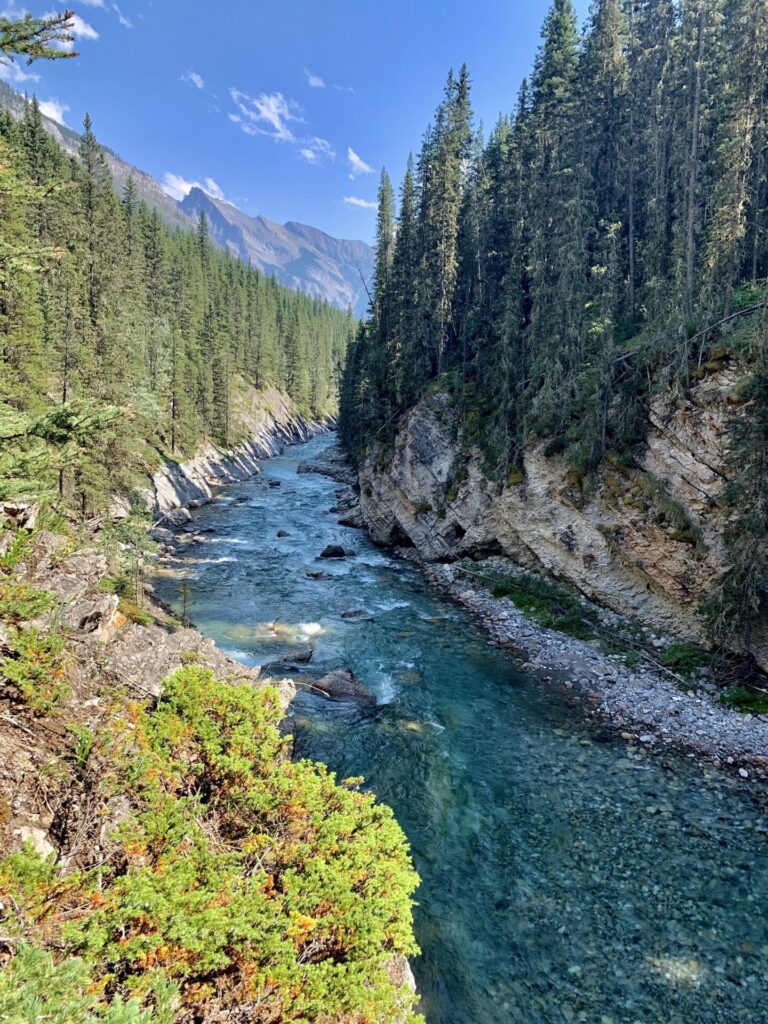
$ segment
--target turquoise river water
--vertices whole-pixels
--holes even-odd
[[[326,762],[341,775],[365,775],[367,785],[392,806],[409,839],[422,883],[417,895],[416,932],[423,953],[413,964],[428,1024],[768,1024],[768,811],[760,794],[676,755],[647,755],[587,722],[566,695],[516,668],[510,655],[488,646],[481,632],[461,613],[430,591],[417,570],[379,550],[360,532],[341,528],[330,510],[337,484],[321,476],[297,474],[298,463],[323,451],[333,440],[325,435],[263,463],[261,477],[232,488],[193,517],[205,541],[184,543],[155,581],[158,594],[181,608],[181,584],[187,582],[188,613],[200,630],[248,665],[260,665],[313,643],[315,672],[349,666],[377,698],[376,706],[334,701],[303,691],[293,705],[298,753]],[[315,561],[326,544],[334,542],[356,549],[357,557],[339,562]],[[311,579],[305,573],[320,569],[330,578]]]

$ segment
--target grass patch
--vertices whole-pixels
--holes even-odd
[[[138,602],[127,597],[120,597],[118,608],[128,621],[142,625],[147,626],[153,625],[155,621],[154,617],[139,605]]]
[[[492,587],[491,593],[497,598],[509,597],[518,609],[522,610],[541,626],[554,629],[580,639],[589,640],[595,637],[594,625],[597,621],[597,614],[594,609],[584,606],[569,589],[560,584],[533,575],[510,577]]]
[[[720,703],[742,712],[760,714],[768,714],[768,695],[750,688],[738,685],[734,685],[728,688],[720,697]]]
[[[682,675],[690,676],[700,669],[709,667],[712,663],[712,656],[700,647],[694,644],[683,642],[671,644],[658,654],[658,660],[664,666]]]

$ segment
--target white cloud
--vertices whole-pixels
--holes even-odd
[[[61,125],[66,125],[65,114],[71,109],[66,105],[54,98],[51,99],[43,101],[39,101],[39,108],[42,114],[52,120]]]
[[[120,25],[127,29],[131,29],[134,27],[132,22],[123,14],[117,4],[113,3],[112,5],[113,9],[117,16]]]
[[[354,196],[343,196],[342,199],[345,204],[349,206],[375,210],[377,207],[377,202]]]
[[[322,77],[315,74],[305,67],[304,70],[308,85],[312,88],[325,88],[326,84]]]
[[[25,82],[31,81],[40,82],[40,75],[30,71],[24,70],[22,67],[15,63],[0,61],[0,79],[15,84],[21,84]]]
[[[80,2],[88,6],[98,8],[105,9],[106,6],[104,0],[80,0]]]
[[[347,157],[351,172],[349,176],[350,180],[352,180],[359,175],[364,174],[374,173],[374,169],[368,164],[349,146],[347,152]]]
[[[252,97],[234,88],[230,88],[230,94],[240,113],[239,123],[242,131],[249,135],[263,134],[282,142],[295,142],[296,138],[288,126],[289,122],[303,122],[299,105],[291,100],[287,100],[281,92],[263,93],[256,97]]]
[[[71,33],[78,38],[92,40],[97,40],[99,36],[98,32],[87,22],[78,15],[74,14],[71,19],[72,23]]]
[[[204,89],[204,80],[200,74],[191,70],[183,74],[181,77],[183,81],[188,83],[200,90]]]
[[[199,188],[214,199],[228,202],[221,188],[215,180],[210,177],[204,178],[203,182],[188,180],[172,172],[166,172],[162,186],[164,192],[175,200],[181,200],[186,197],[193,188]]]

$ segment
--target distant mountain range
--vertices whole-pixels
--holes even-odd
[[[107,149],[106,154],[116,187],[121,191],[129,176],[133,177],[141,198],[158,211],[165,222],[175,228],[193,229],[201,213],[206,213],[212,241],[268,274],[274,274],[282,284],[324,299],[341,308],[351,306],[356,316],[364,315],[368,301],[366,286],[371,287],[374,253],[372,247],[362,241],[338,239],[310,226],[292,222],[281,225],[261,216],[251,217],[229,203],[214,198],[196,187],[179,203],[169,196],[154,178]],[[80,138],[77,132],[44,116],[45,127],[68,153],[77,154]],[[25,97],[0,81],[0,104],[18,117],[24,112]]]
[[[268,273],[274,272],[281,283],[323,298],[344,309],[351,304],[357,315],[363,315],[367,302],[365,286],[370,280],[373,267],[373,250],[365,242],[336,239],[313,227],[294,222],[281,225],[261,216],[251,217],[229,203],[212,197],[195,186],[179,204],[180,209],[196,221],[203,212],[208,221],[210,235],[217,244]]]

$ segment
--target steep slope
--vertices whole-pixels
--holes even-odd
[[[371,278],[373,263],[372,248],[362,241],[336,239],[315,228],[294,222],[280,225],[262,216],[250,217],[233,205],[213,198],[198,188],[194,188],[180,204],[180,210],[195,220],[204,212],[209,221],[210,233],[216,243],[266,273],[274,273],[282,284],[328,300],[343,309],[350,305],[358,316],[364,313],[367,303],[365,285]]]
[[[211,226],[211,238],[218,245],[269,274],[274,273],[282,284],[325,300],[344,310],[351,305],[356,316],[363,316],[367,307],[368,298],[365,286],[372,280],[373,250],[366,242],[337,239],[313,227],[293,222],[281,225],[261,216],[251,217],[230,204],[215,200],[196,187],[180,204],[166,194],[155,179],[109,150],[104,149],[117,190],[121,191],[129,177],[133,177],[140,197],[172,228],[193,229],[201,211],[205,211]],[[70,155],[76,155],[80,144],[80,134],[44,116],[45,128]],[[0,80],[0,107],[8,108],[17,119],[22,116],[26,98]]]

